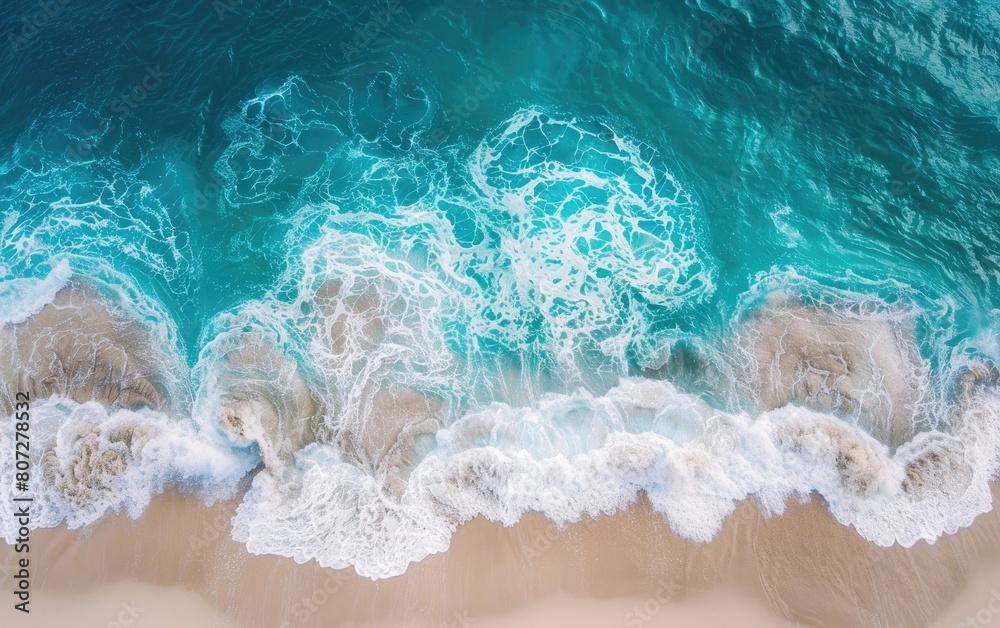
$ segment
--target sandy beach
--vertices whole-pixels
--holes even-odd
[[[477,518],[459,529],[448,552],[429,557],[400,576],[376,582],[358,576],[351,570],[329,570],[275,556],[254,556],[229,538],[229,521],[237,500],[207,508],[189,496],[169,494],[157,498],[138,522],[118,515],[85,530],[41,530],[32,537],[32,613],[26,617],[6,603],[0,613],[4,626],[127,626],[149,628],[156,626],[259,627],[282,626],[411,626],[486,627],[570,625],[582,627],[639,626],[917,626],[1000,625],[1000,516],[994,511],[980,516],[972,526],[931,545],[922,542],[909,549],[876,547],[835,521],[820,502],[792,503],[782,517],[762,518],[751,503],[743,503],[712,543],[700,544],[677,538],[660,516],[641,501],[627,511],[558,528],[535,514],[509,528]],[[12,547],[4,546],[0,555],[4,588],[11,588]],[[1000,496],[1000,484],[993,484],[994,499]]]

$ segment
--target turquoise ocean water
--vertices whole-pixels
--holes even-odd
[[[234,535],[251,549],[385,577],[446,546],[455,526],[478,514],[509,524],[534,509],[561,523],[626,507],[643,491],[679,534],[710,540],[739,499],[752,498],[777,515],[788,497],[820,492],[839,520],[874,542],[908,544],[955,530],[991,506],[988,483],[1000,467],[1000,399],[994,389],[1000,342],[1000,7],[991,2],[593,2],[319,2],[244,0],[4,0],[0,19],[0,310],[8,353],[25,344],[27,324],[70,285],[88,286],[105,308],[149,333],[159,386],[170,403],[154,407],[87,401],[63,391],[36,402],[37,493],[43,525],[85,525],[117,509],[139,517],[151,497],[173,483],[217,500],[257,469],[234,522]],[[86,492],[70,494],[58,479],[80,454],[81,442],[124,461],[115,468],[95,467]],[[148,438],[139,446],[111,436],[121,425],[142,425]],[[0,447],[13,449],[13,427],[4,427]]]

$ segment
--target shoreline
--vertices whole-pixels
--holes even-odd
[[[931,545],[922,541],[910,548],[875,546],[835,520],[817,497],[804,504],[791,502],[783,516],[763,519],[751,502],[741,502],[720,533],[708,544],[684,540],[642,499],[625,511],[557,528],[535,512],[509,528],[477,518],[458,528],[448,551],[412,565],[405,574],[376,582],[359,576],[352,569],[330,570],[272,555],[255,556],[229,537],[229,521],[240,497],[208,508],[195,497],[172,492],[157,497],[138,521],[119,513],[78,532],[61,527],[32,534],[32,615],[24,616],[5,604],[0,616],[10,626],[63,626],[61,617],[86,618],[82,625],[165,626],[183,616],[187,625],[225,628],[267,626],[533,626],[572,619],[573,626],[659,626],[699,620],[698,625],[730,625],[734,617],[750,626],[837,626],[882,625],[890,617],[893,626],[954,625],[984,611],[1000,626],[1000,614],[989,610],[992,574],[1000,574],[1000,512],[995,509],[978,517],[972,525]],[[14,557],[12,546],[0,547],[0,567]],[[143,611],[130,619],[126,605],[134,603]],[[1000,481],[991,484],[994,502],[1000,498]]]

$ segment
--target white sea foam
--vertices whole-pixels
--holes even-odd
[[[51,264],[68,260],[75,273],[84,270],[90,276],[99,276],[110,270],[157,283],[179,304],[190,300],[198,262],[192,247],[187,216],[182,209],[179,170],[175,161],[157,154],[139,165],[127,162],[116,149],[128,134],[122,124],[107,125],[100,112],[78,102],[69,109],[50,110],[34,120],[15,142],[9,155],[0,158],[0,214],[5,218],[0,229],[0,256],[5,272],[0,272],[4,279],[30,276]]]
[[[563,368],[575,369],[581,352],[596,342],[603,353],[626,365],[629,352],[644,353],[637,349],[650,334],[648,304],[676,308],[698,302],[714,290],[714,272],[701,245],[699,213],[690,196],[668,170],[657,166],[654,151],[602,125],[582,120],[553,117],[535,108],[518,112],[501,131],[478,146],[469,165],[473,180],[489,201],[482,214],[484,222],[499,235],[498,247],[510,272],[497,278],[501,293],[511,295],[522,315],[542,315],[548,337],[543,340],[555,350]],[[483,303],[478,319],[493,319],[495,303]]]
[[[632,379],[597,399],[585,393],[548,396],[538,409],[515,409],[498,405],[471,413],[436,435],[439,446],[416,466],[400,499],[389,498],[373,478],[316,444],[298,454],[301,490],[283,488],[267,475],[258,476],[237,515],[234,536],[254,552],[280,554],[333,567],[352,565],[363,575],[379,579],[403,572],[408,563],[445,548],[455,526],[480,514],[510,526],[529,511],[538,511],[559,524],[623,509],[643,491],[680,536],[702,541],[712,539],[740,499],[754,498],[768,514],[781,514],[789,497],[820,493],[837,519],[879,545],[910,544],[957,530],[991,507],[989,481],[997,475],[1000,428],[1000,396],[995,389],[977,389],[955,410],[961,419],[953,433],[924,432],[893,454],[873,437],[833,416],[790,405],[755,417],[718,411],[663,381]],[[701,426],[701,433],[677,441],[662,434],[672,432],[679,418]],[[655,428],[638,434],[626,430],[632,416],[654,415]]]
[[[294,79],[249,101],[227,127],[234,145],[221,161],[239,183],[225,192],[232,207],[283,197],[299,210],[276,219],[287,230],[288,267],[272,290],[212,319],[194,372],[186,372],[173,324],[154,300],[100,264],[86,266],[99,290],[79,292],[102,307],[86,311],[99,323],[75,336],[44,310],[65,288],[59,275],[3,288],[25,305],[0,331],[33,373],[32,334],[41,333],[58,353],[114,363],[87,349],[98,345],[142,368],[116,370],[115,394],[99,395],[80,367],[34,406],[36,525],[85,525],[116,509],[136,516],[171,482],[218,498],[262,461],[235,519],[233,535],[253,552],[279,554],[380,578],[399,574],[413,561],[446,549],[456,526],[478,515],[510,525],[534,510],[561,524],[626,508],[644,492],[678,534],[705,542],[717,533],[739,500],[755,499],[766,513],[781,514],[789,498],[820,493],[838,519],[875,543],[910,545],[957,529],[991,507],[989,484],[1000,468],[1000,394],[984,360],[941,353],[937,370],[916,340],[923,311],[876,297],[826,289],[777,272],[749,291],[730,332],[707,352],[726,406],[716,406],[667,380],[622,376],[661,364],[674,337],[651,329],[652,311],[680,312],[713,293],[715,271],[701,244],[698,208],[649,149],[598,124],[525,109],[471,150],[464,173],[452,177],[430,153],[406,140],[427,116],[422,100],[399,121],[342,116],[340,100],[369,89],[391,103],[400,85],[377,78],[362,86],[334,85],[325,94]],[[121,397],[122,383],[156,381],[158,394]],[[3,477],[11,473],[13,438],[8,428],[0,433]],[[12,483],[0,487],[0,517],[10,526],[9,499]],[[328,182],[346,178],[357,182],[335,194]],[[540,383],[527,393],[512,390],[525,380]],[[974,374],[946,396],[962,370]]]
[[[109,268],[102,279],[85,282],[62,262],[43,280],[10,279],[35,312],[21,320],[11,320],[0,326],[0,405],[7,416],[13,415],[16,390],[30,394],[30,486],[25,494],[34,497],[31,527],[50,527],[65,522],[71,527],[87,526],[109,512],[124,511],[137,518],[152,498],[171,484],[198,491],[210,501],[233,494],[240,479],[257,463],[254,455],[234,449],[220,434],[202,430],[192,421],[184,367],[171,320],[154,301]],[[10,508],[14,491],[15,421],[7,420],[0,429],[0,477],[5,478],[0,489],[0,513],[5,513],[0,532],[11,543],[18,533]]]
[[[71,274],[68,261],[62,260],[42,279],[33,279],[27,278],[6,280],[0,283],[0,326],[10,325],[24,322],[53,300],[57,292],[68,284]]]
[[[934,369],[917,344],[917,325],[932,320],[899,286],[869,286],[871,294],[829,289],[790,272],[764,276],[745,296],[731,331],[705,354],[725,410],[664,380],[620,377],[633,365],[659,367],[672,339],[653,332],[649,307],[678,312],[713,293],[715,269],[700,245],[698,208],[650,150],[600,125],[530,109],[518,112],[474,149],[467,163],[469,181],[445,178],[442,170],[414,164],[426,155],[395,154],[385,128],[369,135],[350,132],[350,121],[331,118],[345,140],[327,149],[327,164],[349,157],[360,176],[348,195],[329,196],[322,178],[345,176],[339,166],[307,175],[296,193],[306,206],[288,219],[288,270],[270,294],[218,319],[222,329],[266,329],[285,358],[298,363],[322,410],[311,442],[283,449],[287,462],[258,473],[234,521],[234,536],[255,553],[274,553],[380,578],[402,573],[409,563],[445,549],[456,526],[478,515],[510,525],[534,510],[561,524],[625,508],[643,492],[680,535],[705,542],[716,534],[739,500],[755,499],[767,513],[781,514],[789,498],[821,494],[837,518],[877,544],[909,544],[953,531],[990,507],[989,481],[996,476],[1000,394],[983,382],[952,398],[940,392],[960,372],[947,365]],[[254,130],[279,103],[299,103],[284,124],[298,143],[326,125],[310,123],[322,97],[293,83],[251,102],[230,131],[265,165],[279,158]],[[545,388],[518,396],[505,384],[540,363],[554,374]],[[215,355],[205,353],[198,372],[226,370]],[[490,345],[516,358],[508,366],[490,357]],[[269,435],[258,444],[266,457],[277,441]],[[277,182],[275,171],[261,166],[261,176]],[[895,290],[893,300],[874,295]]]
[[[235,184],[226,193],[233,207],[268,201],[302,209],[281,217],[282,226],[293,225],[285,253],[291,252],[290,266],[301,266],[301,250],[330,238],[329,231],[370,235],[373,254],[388,265],[404,262],[426,274],[466,318],[472,351],[482,344],[500,344],[510,352],[554,363],[561,376],[576,383],[622,370],[631,359],[652,363],[658,339],[652,329],[650,307],[677,310],[700,302],[714,291],[715,268],[702,242],[700,209],[651,147],[622,136],[600,123],[525,108],[488,134],[469,154],[448,155],[464,165],[464,172],[451,172],[442,156],[447,147],[431,150],[417,140],[401,151],[407,131],[418,140],[430,107],[427,95],[377,73],[367,85],[339,83],[316,87],[296,77],[249,100],[225,125],[233,143],[219,161],[220,173]],[[392,106],[391,115],[378,124],[343,107],[363,91]]]
[[[231,496],[240,480],[253,465],[253,458],[233,452],[224,442],[201,433],[191,420],[178,420],[153,410],[109,409],[96,402],[81,403],[65,398],[53,397],[31,404],[31,482],[27,493],[15,493],[15,483],[6,480],[0,487],[1,534],[8,543],[13,543],[19,532],[11,510],[12,496],[33,496],[31,528],[53,527],[65,522],[71,529],[89,525],[108,513],[122,511],[137,519],[153,498],[171,484],[203,495],[209,502]],[[1,476],[7,479],[14,478],[15,440],[12,430],[13,422],[5,422],[5,429],[0,432]]]

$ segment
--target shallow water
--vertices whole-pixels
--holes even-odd
[[[1000,12],[988,3],[705,4],[561,2],[426,3],[397,0],[382,7],[253,2],[66,2],[39,21],[37,5],[19,0],[2,8],[5,101],[0,106],[0,295],[3,404],[25,386],[35,394],[37,524],[81,526],[121,508],[138,517],[152,495],[175,483],[215,500],[235,493],[239,479],[262,465],[235,516],[234,536],[250,548],[384,578],[447,546],[456,526],[480,514],[510,524],[533,509],[560,523],[623,509],[642,493],[683,537],[708,541],[742,498],[755,498],[766,513],[781,513],[788,497],[820,492],[838,520],[881,545],[937,539],[993,507],[988,483],[1000,468],[998,176]],[[0,448],[13,448],[8,424]]]

